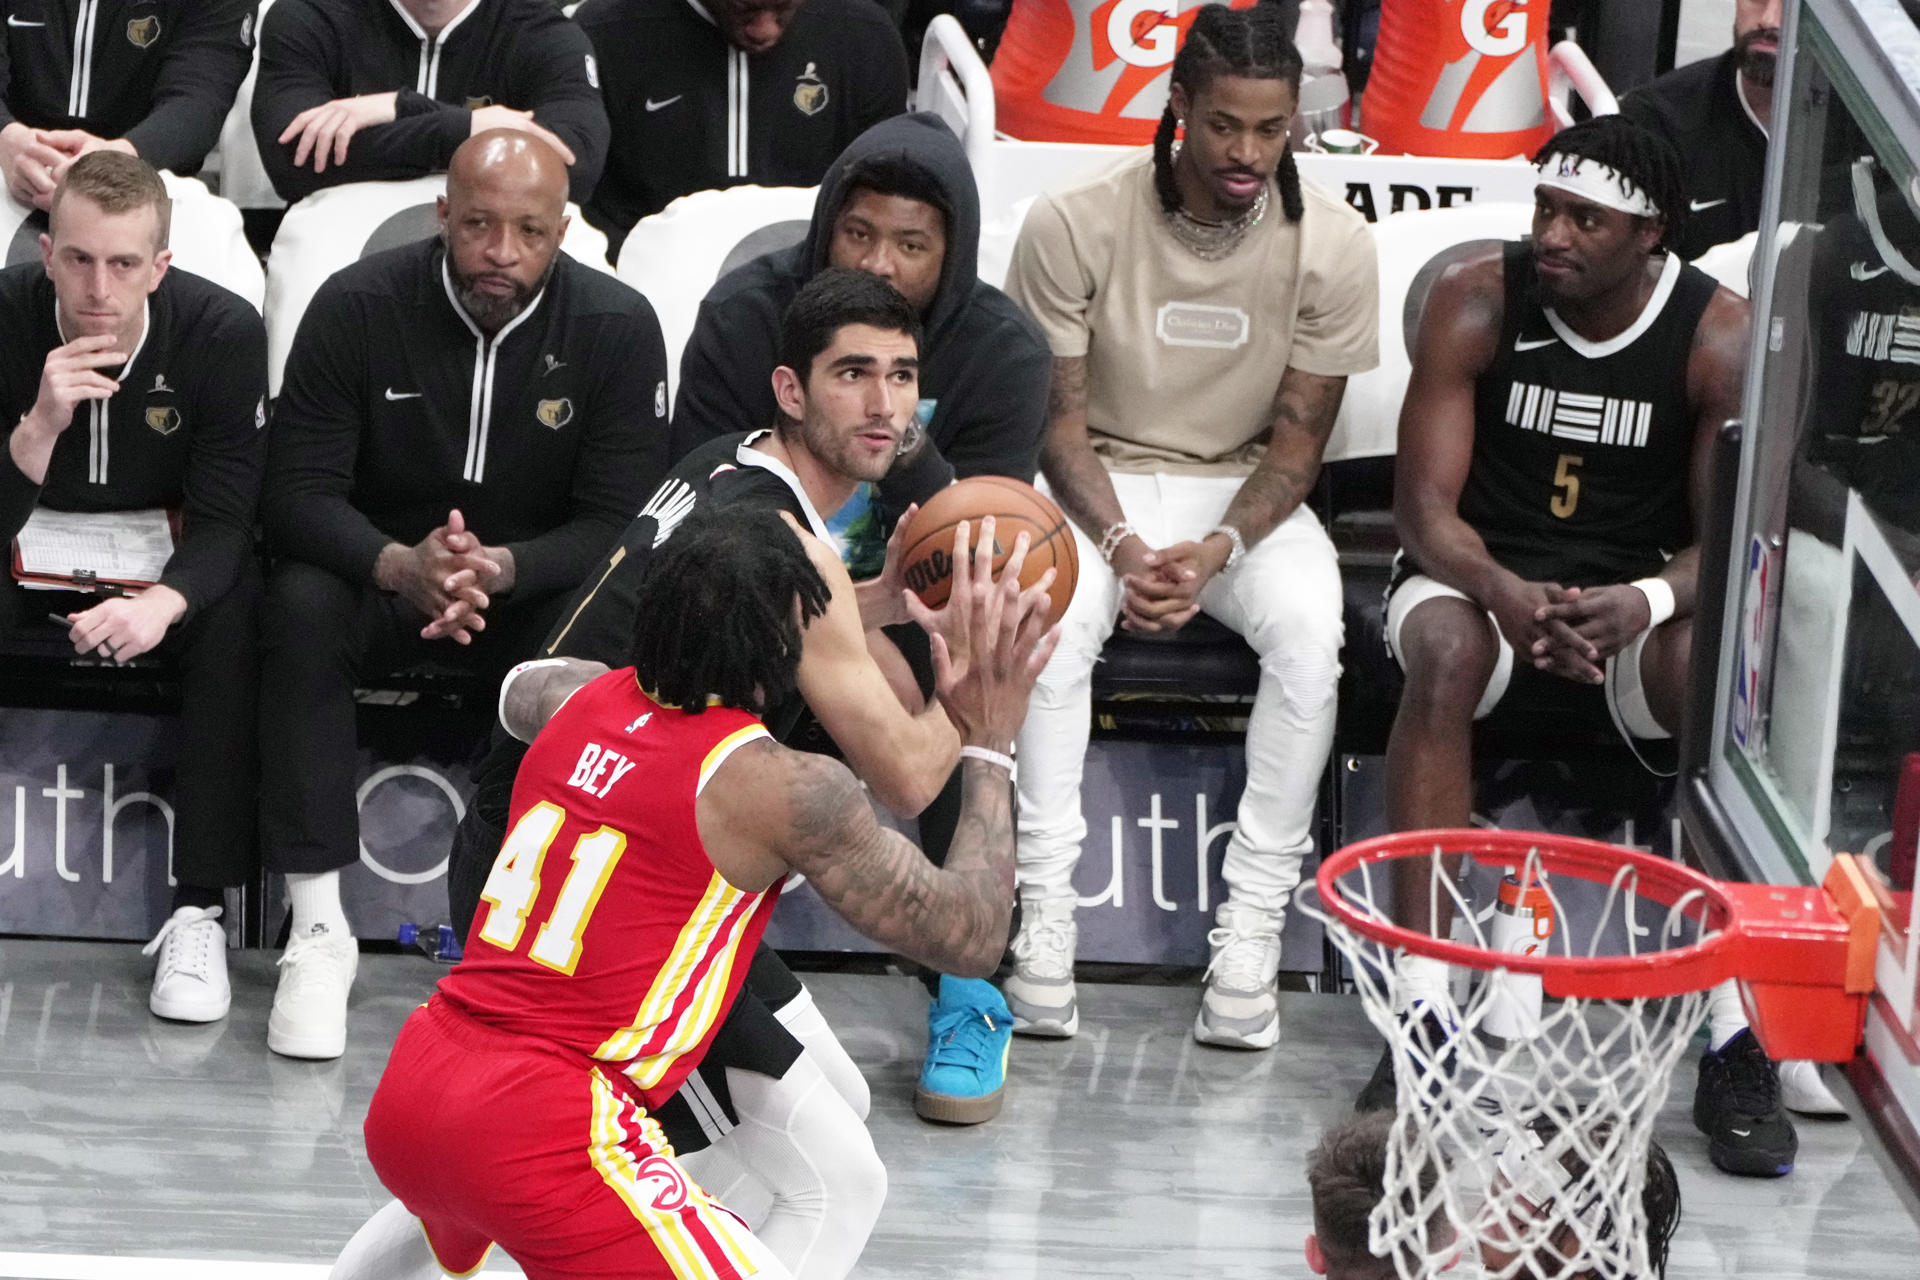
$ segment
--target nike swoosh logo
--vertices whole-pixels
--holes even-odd
[[[46,25],[44,21],[25,21],[13,15],[9,15],[7,21],[8,27],[23,28],[40,28]]]
[[[683,98],[685,94],[680,94],[657,102],[649,98],[645,102],[645,110],[650,113],[657,111],[675,103]]]
[[[1751,1135],[1751,1130],[1730,1129],[1729,1131],[1732,1135],[1743,1138]]]
[[[389,401],[398,401],[422,397],[424,393],[415,392],[403,393],[398,393],[390,387],[385,390],[385,398]]]
[[[1559,342],[1558,337],[1530,341],[1516,338],[1513,348],[1515,352],[1525,352],[1545,347]]]
[[[1718,199],[1706,201],[1693,200],[1689,202],[1689,211],[1698,212],[1727,203],[1730,198],[1723,197]]]
[[[1870,268],[1866,262],[1853,262],[1850,268],[1850,273],[1856,281],[1866,282],[1886,272],[1890,269],[1887,265],[1882,265],[1876,268]]]

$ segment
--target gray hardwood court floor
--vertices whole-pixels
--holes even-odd
[[[1310,1219],[1301,1163],[1326,1126],[1344,1116],[1378,1049],[1355,998],[1283,994],[1287,1034],[1274,1052],[1238,1053],[1201,1047],[1190,1038],[1193,988],[1082,984],[1082,1033],[1071,1042],[1015,1041],[1007,1109],[997,1121],[972,1129],[936,1129],[913,1116],[909,1099],[926,1038],[922,989],[908,978],[825,974],[808,981],[874,1089],[871,1128],[892,1180],[887,1206],[857,1274],[863,1279],[1306,1276],[1299,1248]],[[399,1024],[442,972],[424,958],[363,955],[344,1060],[318,1065],[277,1059],[263,1047],[275,953],[234,955],[234,1010],[226,1022],[202,1029],[158,1022],[145,1011],[148,965],[134,946],[0,940],[0,1276],[53,1280],[70,1276],[315,1276],[384,1195],[364,1158],[359,1125]],[[1685,1217],[1668,1276],[1911,1280],[1920,1270],[1920,1231],[1900,1208],[1851,1122],[1802,1122],[1800,1167],[1782,1181],[1736,1180],[1715,1173],[1686,1117],[1694,1073],[1688,1058],[1660,1129],[1684,1184]],[[170,1271],[157,1261],[89,1271],[83,1257],[228,1260],[235,1265]]]

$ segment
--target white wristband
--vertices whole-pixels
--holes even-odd
[[[1014,767],[1014,760],[1010,755],[974,745],[963,745],[960,749],[960,757],[977,759],[1004,769],[1011,775]]]
[[[506,706],[508,692],[515,680],[528,670],[544,667],[564,666],[565,658],[549,658],[525,661],[512,667],[502,680],[497,705],[497,717],[501,726],[517,739],[530,743],[531,739],[520,739],[506,719]]]
[[[1629,585],[1639,590],[1647,599],[1651,617],[1649,628],[1656,627],[1672,618],[1676,609],[1676,600],[1671,586],[1664,578],[1650,577],[1633,581]]]

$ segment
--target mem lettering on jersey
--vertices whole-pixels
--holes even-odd
[[[1846,354],[1872,360],[1914,364],[1920,364],[1920,308],[1906,308],[1897,313],[1856,312],[1848,327],[1846,338]]]
[[[1646,401],[1563,391],[1540,385],[1516,381],[1510,385],[1505,420],[1511,425],[1582,443],[1645,447],[1648,442],[1654,406]]]

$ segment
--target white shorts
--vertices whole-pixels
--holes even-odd
[[[1640,667],[1646,641],[1652,632],[1650,627],[1605,664],[1605,691],[1609,708],[1621,731],[1632,738],[1658,740],[1673,736],[1654,718],[1646,698]],[[1418,605],[1432,598],[1453,597],[1473,603],[1467,595],[1424,575],[1414,574],[1393,590],[1387,601],[1386,640],[1389,650],[1405,670],[1398,637],[1406,619]],[[1499,646],[1494,668],[1474,712],[1475,721],[1486,717],[1498,704],[1509,686],[1515,661],[1515,652],[1490,613],[1486,614]]]

